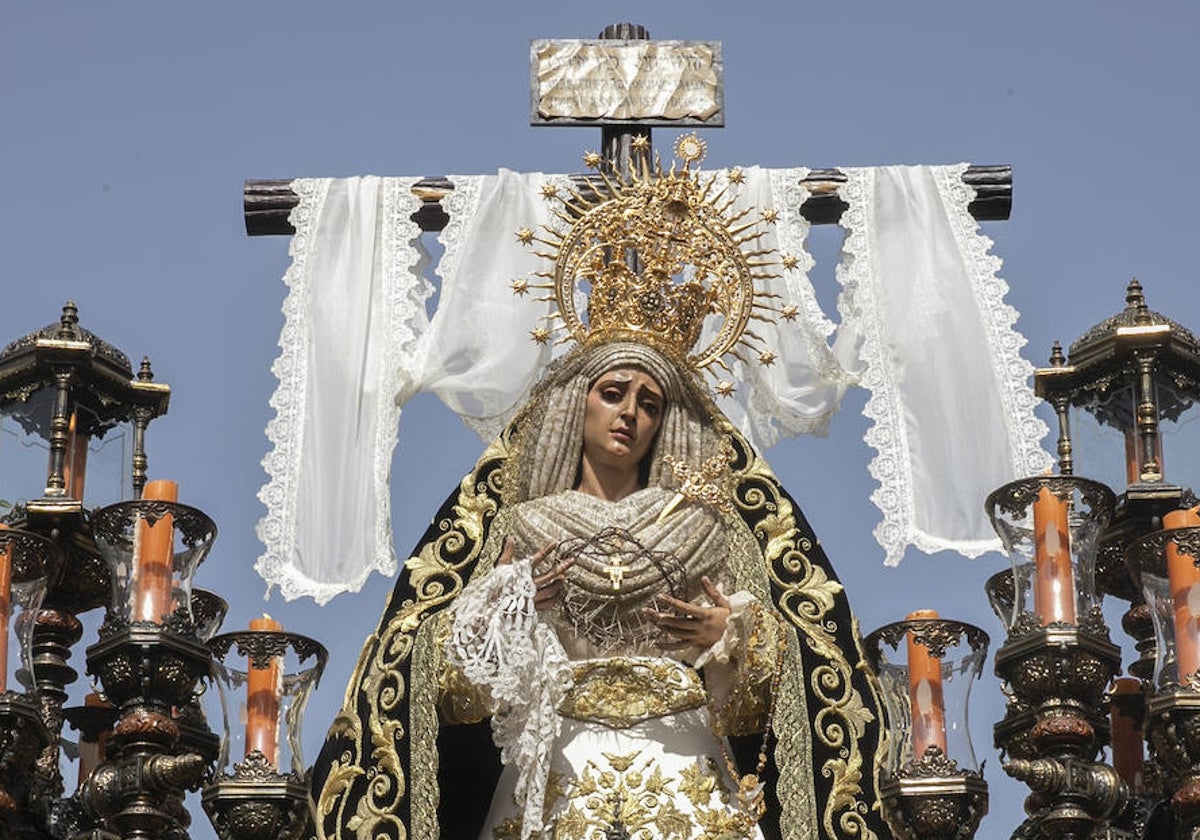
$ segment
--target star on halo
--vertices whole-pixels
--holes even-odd
[[[758,357],[758,361],[765,366],[769,366],[773,364],[777,357],[774,353],[768,350],[763,350]]]
[[[783,320],[790,321],[794,321],[798,315],[798,307],[794,305],[786,305],[780,309],[780,316]]]
[[[534,236],[533,231],[528,228],[522,228],[515,233],[516,237],[521,244],[528,245],[532,243]]]
[[[550,200],[557,197],[559,190],[558,186],[552,183],[547,182],[542,185],[540,191],[543,199]]]
[[[793,254],[784,254],[782,257],[782,265],[787,270],[793,270],[798,266],[799,258]]]
[[[548,343],[550,336],[550,331],[543,327],[536,327],[530,331],[531,338],[536,343],[542,345]]]
[[[778,218],[778,212],[774,208],[770,208],[762,213],[762,221],[773,224],[777,222]]]
[[[583,159],[584,164],[589,168],[595,169],[600,167],[603,159],[601,155],[594,151],[590,151],[584,154]]]
[[[728,176],[730,183],[740,185],[745,182],[745,173],[741,167],[735,167],[729,171]]]
[[[732,396],[736,389],[734,383],[727,381],[720,381],[715,387],[716,392],[721,396],[726,397]]]
[[[517,278],[512,281],[510,285],[513,293],[519,296],[524,296],[529,290],[529,281],[525,278]]]
[[[631,139],[631,148],[635,150],[642,151],[649,150],[651,141],[649,136],[645,134],[638,134]]]

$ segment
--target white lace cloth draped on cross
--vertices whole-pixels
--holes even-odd
[[[890,167],[849,169],[841,195],[850,206],[840,221],[847,230],[838,276],[843,288],[837,348],[847,368],[860,373],[860,383],[871,395],[863,413],[874,422],[864,438],[877,452],[868,469],[880,485],[871,497],[885,517],[874,533],[890,565],[898,565],[908,544],[928,553],[949,549],[972,557],[1000,547],[984,514],[982,501],[992,489],[1015,478],[1048,470],[1052,461],[1039,444],[1048,429],[1033,413],[1035,399],[1028,382],[1033,367],[1018,354],[1026,339],[1013,328],[1019,313],[1003,301],[1008,286],[996,275],[1001,262],[967,210],[974,191],[961,180],[967,164],[939,167]]]
[[[527,339],[550,305],[511,294],[510,281],[546,267],[514,239],[516,229],[555,223],[540,188],[565,177],[500,171],[497,175],[453,177],[455,191],[444,203],[451,220],[442,234],[437,310],[429,318],[425,307],[435,288],[420,272],[427,258],[411,216],[419,204],[408,178],[301,179],[292,184],[298,196],[279,355],[274,368],[280,383],[271,403],[278,413],[266,431],[273,448],[263,462],[270,479],[259,495],[268,509],[257,530],[265,548],[256,569],[288,599],[308,595],[322,604],[340,592],[358,590],[372,570],[394,574],[388,481],[401,406],[418,391],[433,391],[486,440],[496,433],[519,407],[551,352]],[[839,268],[842,323],[836,327],[821,310],[809,280],[808,223],[800,214],[806,169],[745,169],[738,202],[776,211],[760,243],[781,252],[783,296],[797,307],[797,319],[755,326],[779,358],[772,366],[731,364],[738,391],[720,406],[760,450],[794,434],[824,432],[847,386],[858,383],[870,389],[868,442],[878,451],[870,472],[881,483],[873,498],[885,516],[875,533],[890,563],[897,563],[907,545],[974,555],[996,546],[977,501],[1003,482],[1044,469],[1050,459],[1038,446],[1046,427],[1034,417],[1028,365],[1017,353],[1025,340],[1012,328],[1017,313],[1002,301],[1007,286],[995,275],[1000,263],[966,209],[973,195],[958,166],[848,169],[845,260]]]

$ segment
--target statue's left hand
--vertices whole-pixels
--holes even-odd
[[[683,601],[667,595],[660,595],[657,599],[660,610],[646,609],[645,613],[654,624],[663,629],[672,637],[672,641],[659,645],[663,650],[680,650],[691,648],[706,650],[723,637],[731,609],[727,599],[706,575],[700,580],[713,606],[707,607]],[[666,607],[670,612],[659,611]]]

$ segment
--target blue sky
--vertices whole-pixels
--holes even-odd
[[[528,41],[540,37],[592,37],[611,21],[644,23],[655,37],[723,41],[728,127],[707,132],[708,165],[818,166],[972,162],[1013,164],[1016,194],[1011,221],[987,224],[1035,363],[1043,363],[1054,338],[1067,342],[1120,307],[1129,277],[1141,278],[1151,305],[1187,325],[1200,326],[1200,304],[1194,291],[1197,98],[1199,6],[1187,3],[1063,2],[611,3],[607,12],[575,3],[333,3],[269,0],[255,3],[3,2],[0,6],[0,339],[8,341],[53,320],[67,297],[78,301],[83,324],[135,357],[151,354],[159,378],[174,386],[171,413],[150,427],[151,474],[179,480],[182,499],[207,511],[222,531],[197,581],[230,600],[232,629],[265,609],[330,646],[333,662],[310,710],[306,739],[310,761],[392,583],[379,577],[321,610],[305,602],[262,602],[263,585],[252,572],[269,396],[288,258],[286,239],[247,239],[239,202],[243,179],[356,174],[407,175],[577,169],[580,152],[597,144],[595,130],[528,127]],[[875,525],[859,392],[849,395],[829,437],[789,442],[768,455],[802,505],[844,580],[865,632],[921,606],[980,625],[1000,644],[1002,633],[983,596],[982,582],[1007,562],[997,554],[976,560],[912,553],[898,569],[886,569],[869,532]],[[405,411],[394,471],[394,527],[402,555],[482,445],[432,400],[419,399]],[[976,752],[987,761],[993,804],[978,837],[1006,838],[1019,821],[1024,788],[1004,778],[991,745],[991,726],[1003,713],[990,662],[971,709]],[[835,231],[815,233],[817,294],[833,312]],[[1186,479],[1195,431],[1167,454],[1169,475]],[[201,816],[192,835],[214,836]]]

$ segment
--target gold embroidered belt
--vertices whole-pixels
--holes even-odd
[[[705,690],[696,670],[682,663],[666,659],[609,658],[582,662],[575,665],[572,672],[574,684],[559,706],[559,713],[565,717],[602,724],[614,728],[623,728],[650,719],[702,707],[706,702]]]

